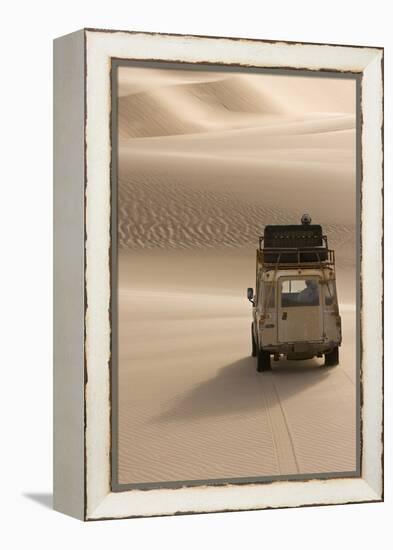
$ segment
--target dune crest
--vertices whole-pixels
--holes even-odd
[[[154,90],[125,95],[119,98],[119,138],[134,138],[188,134],[206,132],[216,129],[227,129],[247,126],[255,124],[266,116],[271,117],[285,114],[287,110],[284,105],[280,105],[269,95],[249,84],[246,78],[239,76],[233,76],[212,81],[170,85]]]

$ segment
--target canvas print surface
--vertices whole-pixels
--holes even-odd
[[[113,337],[114,355],[112,391],[115,396],[113,448],[114,476],[118,488],[138,485],[255,479],[266,480],[278,477],[357,474],[359,456],[358,327],[359,278],[357,274],[358,249],[357,80],[347,75],[273,72],[211,68],[204,66],[124,63],[114,69],[114,148],[116,229],[114,296],[116,302]]]

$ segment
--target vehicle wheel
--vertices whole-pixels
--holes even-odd
[[[337,366],[339,363],[339,349],[337,345],[333,350],[328,353],[325,353],[325,366]]]
[[[271,359],[270,354],[268,351],[262,350],[258,350],[257,357],[257,372],[262,372],[271,370]]]
[[[252,351],[252,357],[256,357],[257,355],[257,348],[254,335],[253,328],[253,324],[251,324],[251,333]]]

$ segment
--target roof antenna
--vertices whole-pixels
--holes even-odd
[[[301,221],[302,225],[310,225],[312,220],[311,221],[311,216],[308,214],[306,213],[302,215]]]

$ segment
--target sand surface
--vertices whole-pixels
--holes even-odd
[[[119,77],[119,336],[119,426],[118,443],[120,483],[132,483],[249,477],[327,472],[352,471],[356,469],[355,252],[355,85],[351,81],[185,71],[122,68]],[[339,299],[343,324],[343,343],[339,367],[327,368],[320,359],[300,362],[281,361],[273,363],[273,372],[256,374],[256,360],[250,357],[251,307],[244,296],[247,286],[255,286],[255,246],[264,224],[297,223],[304,211],[310,212],[315,222],[322,224],[337,255]]]

